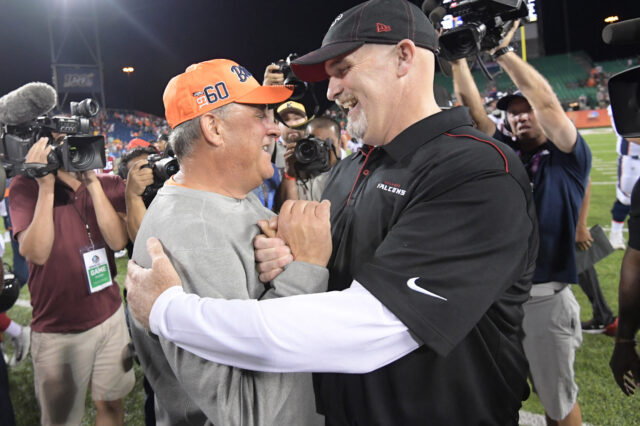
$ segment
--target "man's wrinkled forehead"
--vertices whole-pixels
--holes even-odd
[[[366,46],[360,46],[360,47],[325,61],[324,65],[326,73],[331,75],[330,71],[345,64],[350,64],[358,55],[364,51],[363,48]]]

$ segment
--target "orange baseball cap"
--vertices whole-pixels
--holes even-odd
[[[274,104],[283,102],[291,96],[293,89],[286,86],[261,86],[248,70],[235,62],[227,59],[216,59],[190,65],[184,72],[172,78],[165,89],[163,97],[167,122],[173,128],[182,123],[215,109],[233,102],[245,104]]]
[[[127,145],[126,150],[128,151],[133,149],[137,147],[146,147],[150,146],[150,143],[140,138],[133,138]]]

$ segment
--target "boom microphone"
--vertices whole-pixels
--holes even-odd
[[[602,30],[602,39],[606,44],[615,45],[621,45],[636,44],[640,43],[640,18],[631,19],[608,25]]]
[[[38,82],[32,82],[10,92],[0,98],[0,123],[7,125],[17,125],[28,122],[52,110],[57,105],[57,94],[54,88],[46,83]]]

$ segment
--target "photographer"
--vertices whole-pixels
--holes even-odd
[[[481,131],[509,145],[517,152],[527,171],[532,185],[540,233],[540,244],[529,302],[524,303],[523,345],[527,358],[534,387],[546,412],[548,424],[581,425],[581,413],[577,400],[578,388],[575,382],[573,365],[576,351],[582,341],[579,307],[569,285],[578,281],[574,246],[579,212],[587,184],[591,163],[591,153],[586,143],[564,112],[550,85],[542,75],[519,57],[509,43],[516,29],[517,23],[511,29],[500,44],[492,50],[493,57],[506,72],[521,92],[505,96],[498,101],[497,107],[505,112],[515,141],[499,132],[494,122],[487,116],[479,93],[465,59],[452,62],[455,92],[462,103],[470,108],[472,117]]]
[[[280,133],[280,137],[276,141],[273,151],[272,161],[278,170],[280,179],[284,179],[284,173],[286,166],[285,157],[285,153],[290,144],[294,144],[304,136],[304,126],[308,121],[306,110],[304,104],[290,100],[278,106],[275,113]],[[267,86],[274,85],[284,85],[285,78],[279,64],[270,64],[265,71],[263,85]]]
[[[19,174],[11,183],[10,206],[15,236],[29,265],[29,287],[33,312],[31,341],[35,391],[41,410],[41,424],[80,424],[84,410],[87,386],[91,383],[91,395],[96,407],[96,424],[123,424],[124,414],[121,400],[133,387],[135,379],[132,371],[124,371],[121,361],[121,352],[129,342],[118,284],[114,280],[117,271],[112,251],[124,248],[128,239],[125,223],[124,183],[120,177],[111,175],[97,175],[91,171],[73,173],[61,169],[31,180]],[[26,164],[48,164],[47,157],[52,149],[48,138],[42,137],[30,148],[25,159]]]
[[[319,117],[314,119],[307,125],[305,143],[312,145],[315,150],[312,163],[300,164],[296,158],[296,145],[302,141],[295,144],[289,144],[284,154],[286,166],[285,173],[280,188],[281,203],[287,200],[301,200],[320,201],[330,170],[339,160],[337,154],[340,150],[340,126],[336,121],[328,117]],[[317,146],[318,142],[326,142],[322,149]],[[315,168],[314,172],[308,172],[309,168]],[[315,139],[306,139],[312,135]]]
[[[126,181],[125,197],[127,214],[126,218],[128,235],[131,241],[135,241],[135,238],[147,208],[150,203],[144,200],[143,195],[146,188],[154,182],[153,171],[148,167],[144,167],[148,164],[147,157],[157,151],[151,147],[138,147],[129,151],[123,155],[118,168],[118,175]]]

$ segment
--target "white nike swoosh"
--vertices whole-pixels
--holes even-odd
[[[413,290],[424,294],[444,301],[447,301],[447,299],[423,288],[418,286],[415,282],[420,278],[418,277],[414,277],[416,278],[412,278],[407,281],[407,286],[411,289]]]

